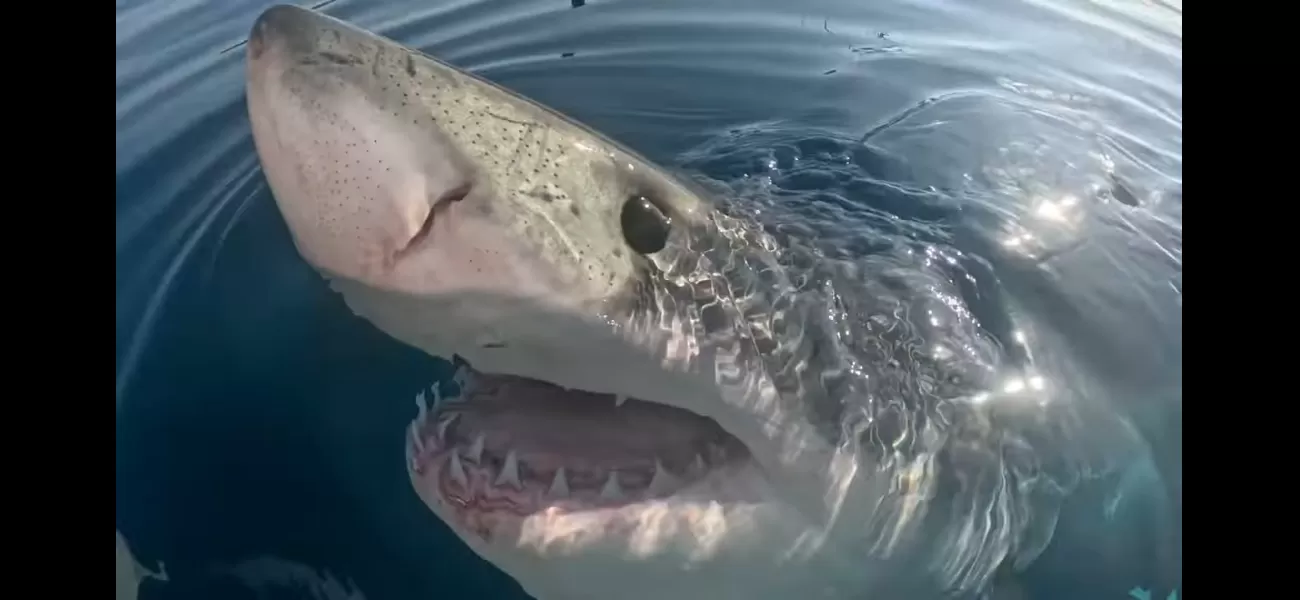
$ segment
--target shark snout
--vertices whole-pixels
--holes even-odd
[[[275,5],[262,12],[253,24],[248,39],[248,52],[251,59],[255,60],[261,57],[270,48],[278,46],[301,51],[314,44],[314,40],[318,38],[318,30],[322,24],[320,15],[293,5]]]

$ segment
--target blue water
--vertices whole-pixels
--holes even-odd
[[[810,207],[850,204],[882,229],[939,236],[983,262],[983,281],[1001,281],[1001,296],[969,298],[991,331],[1010,331],[1012,322],[1038,323],[1088,376],[1143,437],[1150,456],[1074,493],[1061,517],[1056,540],[1019,581],[1029,598],[1124,599],[1138,586],[1160,599],[1181,583],[1181,264],[1182,20],[1179,0],[877,0],[592,0],[579,8],[568,0],[340,0],[323,10],[477,72],[584,121],[663,164],[734,185],[760,180]],[[264,579],[284,598],[316,597],[288,583],[298,571],[325,570],[370,598],[522,598],[518,586],[464,549],[411,493],[402,458],[402,429],[414,413],[410,395],[447,365],[384,337],[352,315],[296,254],[257,164],[244,109],[241,40],[266,1],[118,0],[116,96],[116,438],[117,524],[142,564],[166,563],[168,582],[144,581],[142,598],[252,598],[251,586]],[[1042,202],[1075,198],[1049,215]],[[873,238],[867,231],[853,251],[871,251]]]

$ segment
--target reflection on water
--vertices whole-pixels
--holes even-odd
[[[982,3],[735,0],[573,3],[556,0],[338,2],[325,10],[487,76],[562,110],[666,164],[719,183],[728,195],[769,207],[770,228],[793,239],[827,239],[827,258],[892,257],[939,277],[909,279],[929,344],[921,350],[940,364],[990,365],[964,375],[980,384],[965,400],[979,406],[1091,402],[1114,409],[1145,446],[1143,458],[1072,494],[1060,516],[1055,540],[1020,582],[1031,598],[1118,598],[1135,586],[1169,590],[1181,580],[1181,2],[1002,0]],[[432,594],[511,596],[518,588],[462,548],[411,495],[399,456],[409,406],[379,400],[406,397],[442,365],[385,338],[354,319],[299,260],[272,204],[254,154],[242,103],[242,49],[231,50],[267,2],[122,1],[117,2],[117,523],[143,565],[166,561],[170,581],[143,580],[144,596],[202,598],[214,567],[271,555],[329,570],[373,599]],[[998,347],[964,346],[945,330],[976,321]],[[812,217],[781,224],[782,210]]]

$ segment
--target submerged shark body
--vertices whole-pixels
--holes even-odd
[[[254,24],[248,47],[248,105],[256,146],[272,191],[303,258],[327,277],[354,311],[391,336],[440,358],[460,357],[457,384],[423,391],[407,437],[408,470],[416,493],[462,540],[540,599],[701,599],[861,598],[874,592],[922,598],[949,592],[981,593],[999,569],[1031,559],[1050,538],[1050,521],[1029,508],[1040,500],[1033,443],[1003,422],[1042,424],[1045,408],[1030,402],[995,418],[988,413],[979,373],[962,371],[953,353],[988,354],[974,342],[919,361],[925,366],[868,377],[869,363],[899,367],[882,349],[905,347],[916,334],[859,313],[871,287],[852,266],[803,243],[779,241],[743,214],[724,210],[644,158],[561,115],[466,72],[330,17],[295,7],[268,9]]]

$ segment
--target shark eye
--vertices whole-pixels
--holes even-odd
[[[653,203],[644,195],[633,195],[626,200],[621,212],[621,225],[624,237],[630,247],[636,252],[643,255],[653,254],[664,248],[671,229],[671,220]]]

